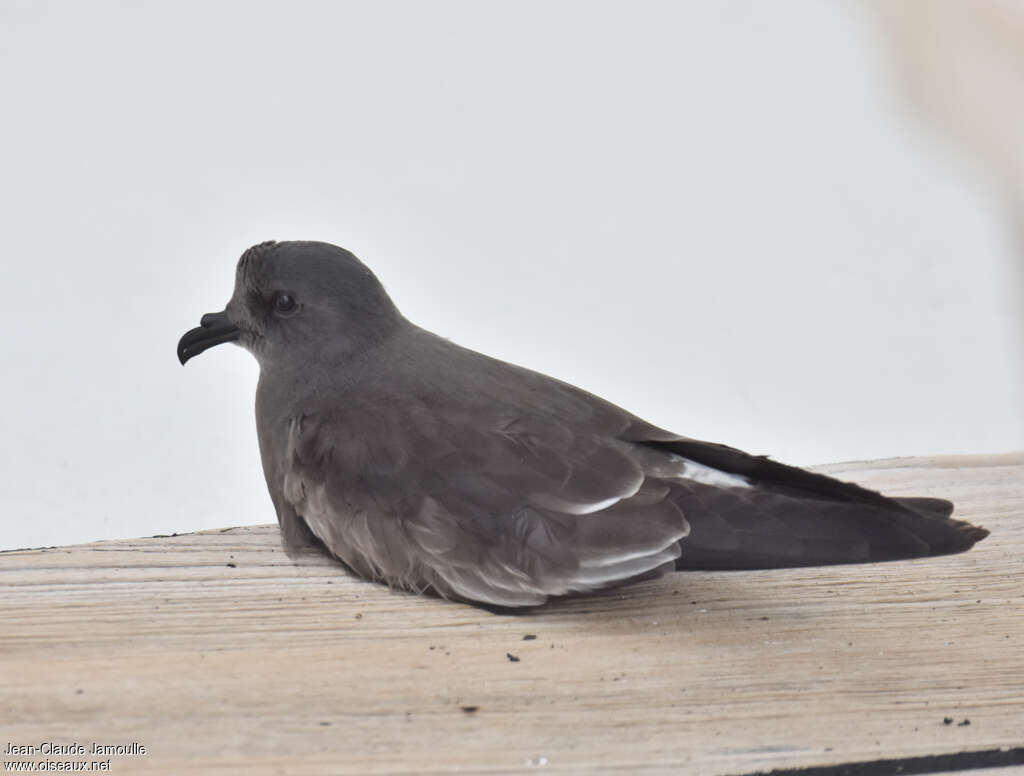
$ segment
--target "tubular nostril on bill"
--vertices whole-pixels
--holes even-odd
[[[204,328],[210,328],[218,324],[218,314],[214,313],[208,313],[201,316],[200,325]]]

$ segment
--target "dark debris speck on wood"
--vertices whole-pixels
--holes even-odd
[[[519,662],[520,660],[521,659],[517,656],[510,653],[506,653],[506,655],[507,659],[511,662]]]

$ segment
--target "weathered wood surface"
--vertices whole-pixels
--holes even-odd
[[[64,742],[145,745],[147,755],[111,756],[110,772],[127,774],[530,773],[740,774],[755,770],[1024,746],[1024,453],[1003,456],[908,459],[823,466],[824,471],[893,493],[952,498],[960,516],[992,529],[992,535],[968,554],[912,562],[765,572],[676,574],[599,597],[562,601],[527,616],[500,616],[457,604],[402,594],[350,578],[330,560],[313,554],[292,562],[280,549],[275,527],[263,526],[0,554],[0,597],[1,745]]]

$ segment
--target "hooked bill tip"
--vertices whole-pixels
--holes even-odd
[[[240,335],[240,331],[228,318],[225,312],[209,313],[201,317],[201,326],[190,330],[181,337],[177,346],[177,356],[180,363],[184,366],[188,360],[214,346],[223,343],[237,340]]]

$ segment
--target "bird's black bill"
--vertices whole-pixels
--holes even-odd
[[[201,318],[200,326],[189,331],[182,336],[177,347],[177,354],[180,362],[183,366],[191,358],[218,344],[237,340],[240,333],[238,328],[228,320],[226,311],[215,313],[208,313]]]

